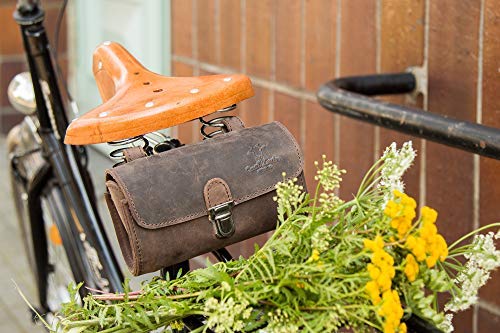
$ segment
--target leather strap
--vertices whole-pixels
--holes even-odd
[[[143,148],[141,147],[132,147],[125,149],[123,152],[125,160],[127,163],[140,158],[146,157],[147,155]]]
[[[233,201],[233,199],[228,185],[223,179],[219,178],[211,178],[206,184],[204,188],[204,193],[205,203],[208,211],[214,207],[227,202]]]
[[[241,119],[235,116],[229,116],[231,117],[224,118],[220,121],[227,127],[228,131],[234,131],[243,129],[245,126]]]

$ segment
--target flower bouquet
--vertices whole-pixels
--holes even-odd
[[[143,285],[140,291],[120,294],[89,294],[80,306],[76,296],[77,287],[72,288],[73,301],[65,304],[59,316],[58,329],[67,332],[141,332],[155,330],[175,331],[180,329],[191,319],[197,319],[200,326],[194,332],[332,332],[345,328],[358,332],[406,332],[416,317],[432,325],[435,331],[452,332],[452,313],[466,309],[477,301],[478,288],[485,284],[491,271],[500,266],[500,252],[495,248],[494,239],[499,238],[498,223],[478,229],[448,245],[436,227],[437,211],[424,205],[417,213],[417,202],[403,191],[402,175],[416,157],[410,141],[397,150],[395,144],[391,145],[367,173],[353,199],[345,202],[336,195],[344,171],[323,157],[323,163],[316,163],[318,185],[312,197],[292,180],[277,184],[277,229],[264,246],[256,249],[253,256],[226,263],[209,264],[207,268],[192,271],[178,278],[155,279]],[[440,294],[449,294],[449,301],[443,304]],[[488,228],[495,228],[497,232],[479,233]]]

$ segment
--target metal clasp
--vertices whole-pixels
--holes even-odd
[[[234,201],[230,201],[218,205],[213,207],[209,211],[209,219],[214,225],[217,238],[226,238],[231,236],[234,232],[235,228],[232,216],[232,208],[234,205]]]

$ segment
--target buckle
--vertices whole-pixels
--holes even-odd
[[[232,216],[232,208],[234,205],[234,201],[230,201],[218,205],[213,207],[209,211],[209,220],[214,224],[216,236],[219,238],[227,238],[231,236],[234,232],[235,228]]]

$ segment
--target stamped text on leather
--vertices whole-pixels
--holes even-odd
[[[246,171],[251,172],[261,173],[274,168],[274,167],[281,159],[279,156],[271,155],[265,150],[267,148],[267,144],[258,143],[253,146],[250,149],[247,153],[247,155],[253,155],[255,159],[255,163],[251,165],[246,166],[245,169]]]

